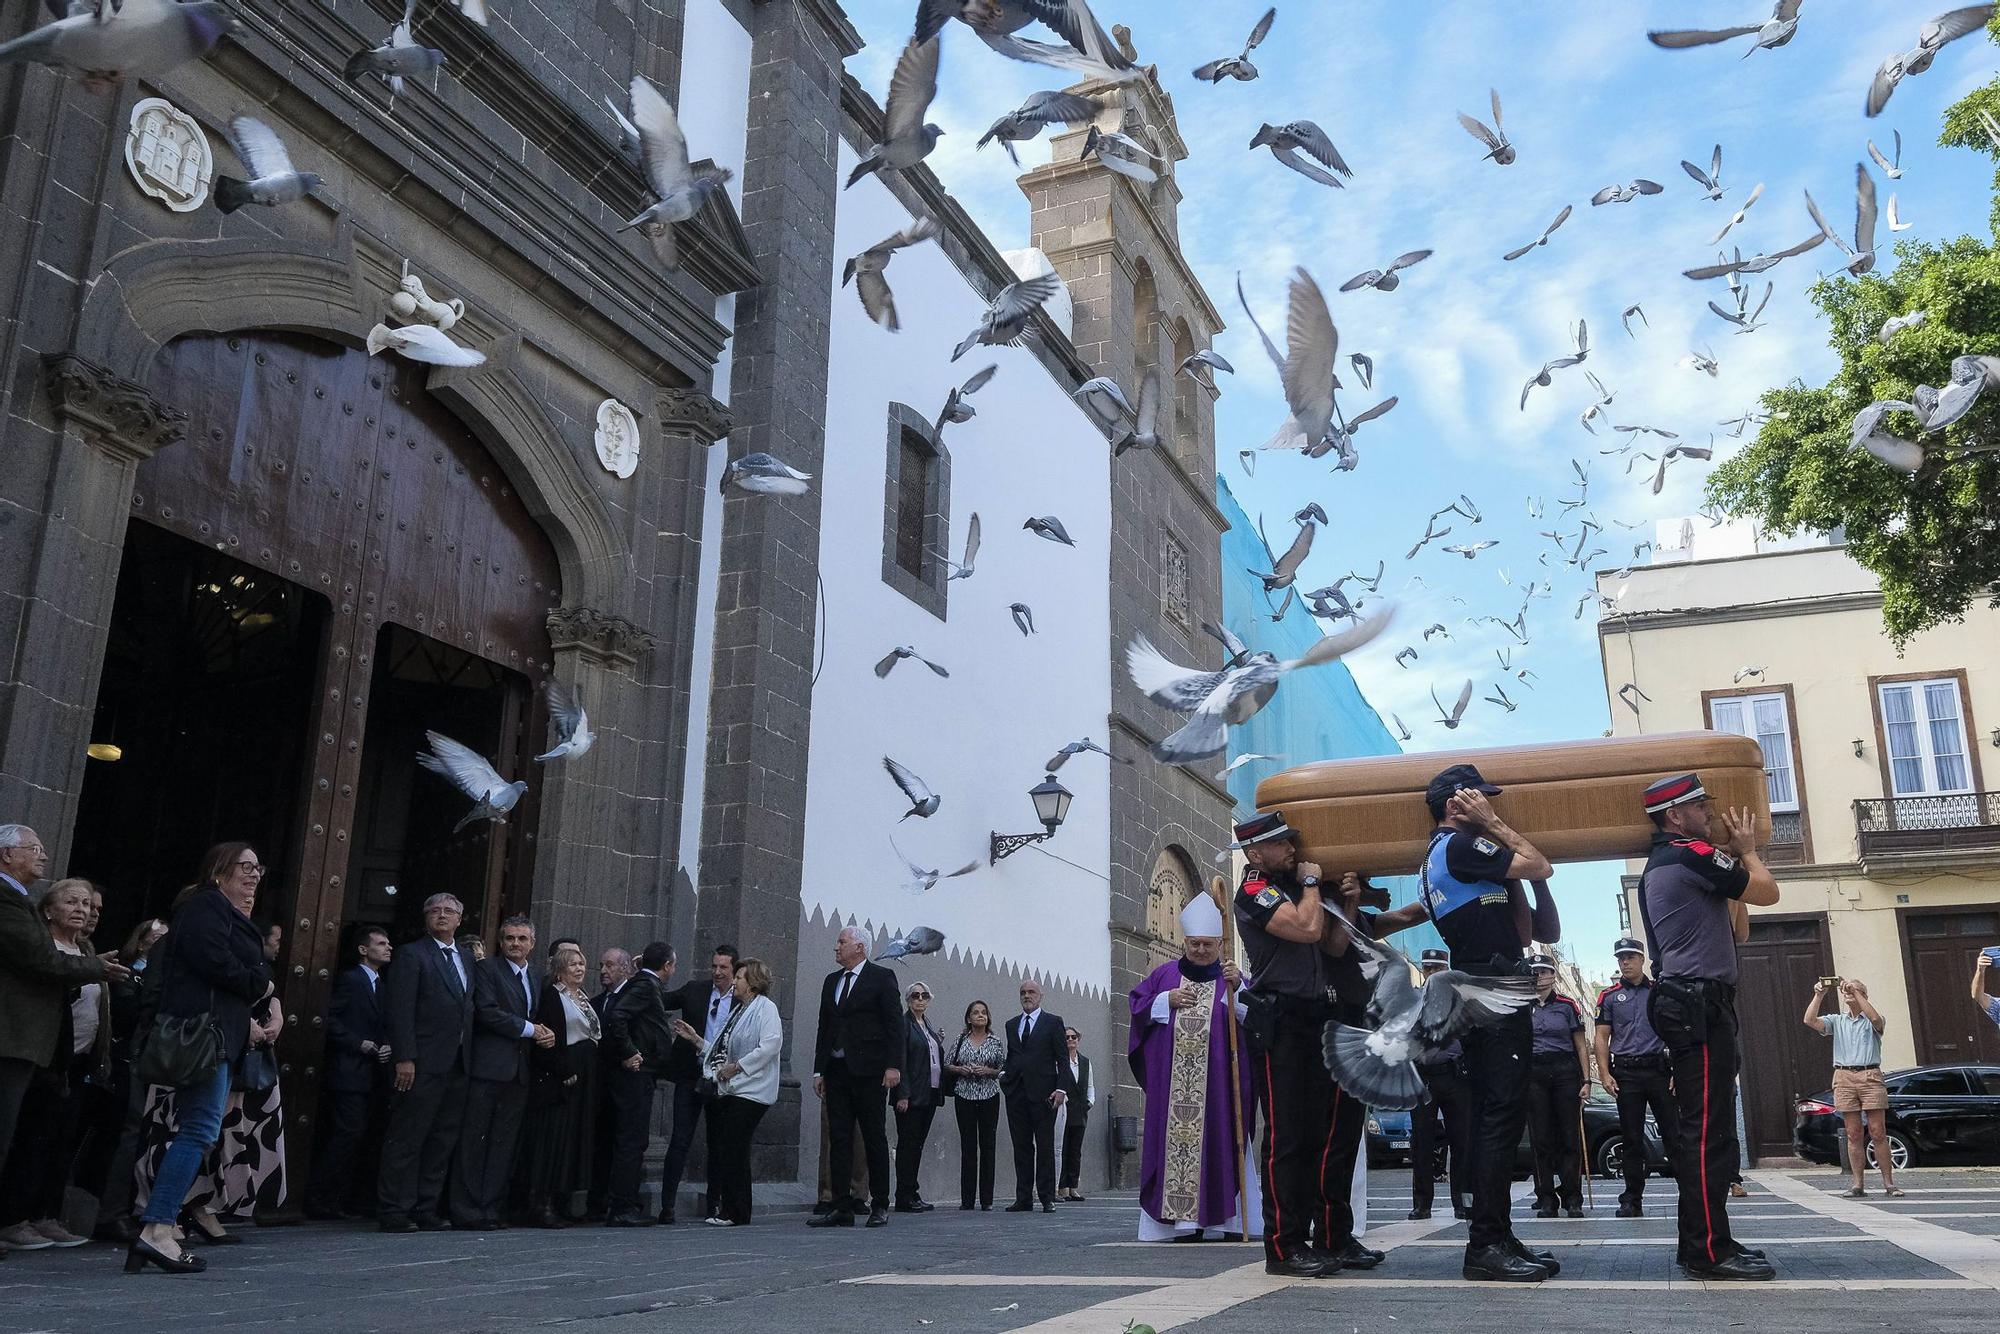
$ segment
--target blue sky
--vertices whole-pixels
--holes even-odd
[[[1578,530],[1555,501],[1573,493],[1571,459],[1588,463],[1600,569],[1617,569],[1660,520],[1694,514],[1709,464],[1680,460],[1653,497],[1650,466],[1597,454],[1622,438],[1577,423],[1594,396],[1581,372],[1592,369],[1615,394],[1610,422],[1662,426],[1725,457],[1737,445],[1716,424],[1752,407],[1762,390],[1795,378],[1820,383],[1836,364],[1805,290],[1839,254],[1827,244],[1758,278],[1777,282],[1761,331],[1739,336],[1704,304],[1730,304],[1723,282],[1691,283],[1680,271],[1715,259],[1710,239],[1759,181],[1765,194],[1728,239],[1748,253],[1790,246],[1813,232],[1800,192],[1809,188],[1835,229],[1853,230],[1855,165],[1901,130],[1903,178],[1890,181],[1870,162],[1884,210],[1893,191],[1912,240],[1985,233],[1992,167],[1984,157],[1935,146],[1942,108],[1992,76],[1996,49],[1977,33],[1950,47],[1927,74],[1906,80],[1876,121],[1861,106],[1873,70],[1944,6],[1811,2],[1788,46],[1743,57],[1749,39],[1688,51],[1659,51],[1644,39],[1648,27],[1720,27],[1764,18],[1761,0],[1565,5],[1281,4],[1254,82],[1210,87],[1188,77],[1195,64],[1239,50],[1263,0],[1171,6],[1100,0],[1102,24],[1130,23],[1142,61],[1159,66],[1191,155],[1176,166],[1183,246],[1229,326],[1214,344],[1236,366],[1217,407],[1218,464],[1249,513],[1265,513],[1275,543],[1293,510],[1317,500],[1334,519],[1306,564],[1302,588],[1387,560],[1400,623],[1350,664],[1371,702],[1412,729],[1411,751],[1599,736],[1609,725],[1592,609],[1574,616],[1591,579],[1552,554],[1537,529]],[[1359,432],[1360,468],[1347,474],[1294,454],[1263,454],[1246,478],[1236,452],[1264,441],[1285,415],[1276,379],[1234,297],[1236,273],[1267,328],[1282,336],[1286,275],[1301,263],[1320,281],[1340,332],[1347,413],[1396,393],[1399,407]],[[1027,208],[1004,153],[973,146],[991,120],[1062,75],[1003,60],[956,24],[946,31],[940,94],[930,116],[948,131],[929,163],[1002,249],[1026,244]],[[1324,126],[1356,174],[1344,191],[1316,185],[1246,146],[1259,124],[1305,118]],[[1615,931],[1616,866],[1567,868],[1560,883],[1570,941],[1587,968],[1602,962]],[[879,99],[912,22],[913,0],[847,0],[848,13],[870,43],[849,66]],[[1503,676],[1493,650],[1512,640],[1468,615],[1514,616],[1524,584],[1548,578],[1555,587],[1528,608],[1531,643],[1512,662],[1537,674],[1533,689]],[[1456,519],[1450,541],[1497,539],[1471,562],[1433,546],[1405,561],[1428,516],[1465,491],[1486,516],[1476,528]],[[1455,110],[1488,118],[1488,87],[1498,87],[1519,162],[1499,168],[1455,121]],[[1346,278],[1418,247],[1437,251],[1393,292],[1335,292]],[[1523,380],[1568,349],[1577,320],[1589,321],[1591,357],[1517,408]],[[1429,687],[1448,703],[1469,675],[1479,688],[1457,732],[1435,725]],[[1724,202],[1708,202],[1677,163],[1702,164],[1722,144]],[[1663,195],[1592,208],[1590,194],[1640,176],[1662,184]],[[1565,203],[1576,210],[1548,246],[1510,264],[1500,254],[1535,237]],[[1344,363],[1358,349],[1376,360],[1375,390],[1363,390]],[[1636,302],[1651,322],[1628,339],[1618,315]],[[1680,363],[1694,349],[1720,360],[1716,378]],[[1517,712],[1480,701],[1503,678]],[[1453,638],[1421,641],[1431,623],[1445,622]],[[1392,662],[1406,643],[1421,655],[1409,669]],[[1529,519],[1528,497],[1543,497],[1546,518]],[[1040,144],[1023,146],[1024,163],[1047,160]],[[1876,240],[1890,268],[1885,217]]]

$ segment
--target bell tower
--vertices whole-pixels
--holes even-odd
[[[1206,376],[1176,375],[1176,367],[1194,351],[1208,347],[1223,322],[1179,246],[1175,166],[1187,156],[1170,98],[1151,67],[1125,82],[1087,81],[1068,90],[1103,102],[1095,129],[1123,134],[1150,154],[1155,180],[1142,181],[1082,155],[1088,129],[1063,132],[1051,141],[1051,160],[1018,180],[1031,205],[1031,240],[1064,279],[1073,303],[1072,342],[1096,374],[1112,377],[1135,404],[1144,374],[1156,369],[1161,379],[1161,448],[1104,457],[1111,472],[1111,633],[1113,750],[1136,763],[1112,766],[1111,1005],[1112,1049],[1122,1050],[1128,1017],[1124,996],[1155,964],[1148,912],[1162,866],[1189,868],[1173,880],[1185,893],[1205,888],[1192,868],[1211,868],[1227,841],[1233,801],[1208,764],[1172,766],[1155,761],[1145,750],[1185,720],[1155,705],[1133,686],[1124,666],[1127,644],[1142,634],[1169,656],[1193,666],[1215,662],[1215,644],[1199,628],[1221,620],[1220,537],[1227,525],[1215,503],[1214,390]],[[1141,1105],[1143,1096],[1119,1066],[1118,1114]],[[1137,1157],[1128,1153],[1118,1168],[1121,1181],[1136,1181]],[[1129,29],[1113,29],[1126,57],[1137,60]],[[1183,904],[1156,905],[1171,921]]]

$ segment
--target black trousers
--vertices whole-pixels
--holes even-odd
[[[16,1135],[22,1105],[31,1081],[37,1068],[33,1062],[22,1058],[0,1058],[0,1168],[4,1168]]]
[[[1078,1185],[1088,1120],[1088,1111],[1073,1105],[1065,1124],[1058,1180],[1058,1189],[1073,1189]]]
[[[594,1218],[604,1214],[609,1191],[614,1138],[616,1133],[616,1104],[609,1090],[620,1072],[607,1058],[602,1057],[597,1076],[600,1095],[596,1104],[592,1143],[591,1173],[587,1202],[588,1214]]]
[[[1265,1121],[1262,1149],[1264,1241],[1267,1259],[1291,1259],[1310,1252],[1314,1226],[1322,1213],[1320,1155],[1327,1149],[1334,1087],[1321,1053],[1321,1032],[1329,1007],[1282,997],[1270,1045],[1257,1053],[1256,1075]]]
[[[462,1067],[441,1073],[417,1072],[410,1089],[393,1095],[388,1126],[384,1139],[378,1183],[380,1216],[394,1220],[406,1219],[413,1213],[439,1214],[446,1179],[458,1141],[465,1107],[468,1079]]]
[[[36,1071],[23,1098],[12,1149],[4,1168],[0,1170],[0,1227],[60,1217],[79,1133],[83,1090],[81,1062],[90,1059],[86,1052],[75,1065]]]
[[[673,1087],[673,1123],[663,1171],[661,1211],[664,1216],[674,1210],[697,1126],[714,1100],[704,1096],[697,1082],[674,1082]],[[715,1215],[714,1161],[717,1129],[711,1116],[705,1141],[710,1177],[706,1214]]]
[[[613,1217],[638,1211],[644,1160],[648,1142],[656,1080],[652,1073],[617,1066],[608,1071],[608,1094],[612,1109],[612,1142],[605,1199],[607,1212]]]
[[[1353,1241],[1352,1179],[1363,1136],[1367,1111],[1365,1102],[1346,1092],[1336,1081],[1333,1087],[1324,1141],[1318,1160],[1319,1217],[1316,1221],[1314,1247],[1326,1253],[1336,1255]]]
[[[1001,1099],[997,1097],[975,1100],[959,1098],[954,1100],[961,1145],[960,1205],[976,1203],[983,1207],[990,1207],[993,1200],[996,1160],[996,1142]]]
[[[711,1100],[707,1107],[710,1155],[708,1169],[710,1203],[715,1215],[739,1225],[749,1223],[751,1216],[752,1167],[751,1152],[755,1129],[768,1109],[768,1105],[739,1097],[724,1096]]]
[[[1638,1068],[1613,1057],[1613,1075],[1618,1084],[1617,1104],[1624,1150],[1623,1170],[1624,1188],[1620,1196],[1621,1205],[1641,1203],[1648,1172],[1644,1133],[1646,1112],[1650,1109],[1670,1161],[1673,1157],[1678,1139],[1679,1114],[1671,1092],[1672,1076],[1663,1053],[1657,1063]]]
[[[1006,1096],[1008,1128],[1014,1163],[1015,1203],[1029,1203],[1036,1198],[1045,1203],[1053,1203],[1057,1176],[1056,1149],[1054,1134],[1055,1107],[1037,1097]]]
[[[1712,1265],[1741,1252],[1731,1234],[1726,1209],[1729,1183],[1737,1172],[1740,1148],[1735,1126],[1735,1082],[1740,1058],[1733,989],[1712,983],[1702,990],[1698,1025],[1674,1020],[1658,994],[1661,989],[1656,983],[1653,1004],[1653,1025],[1670,1050],[1679,1123],[1674,1156],[1679,1195],[1679,1261]]]
[[[306,1197],[307,1207],[315,1211],[334,1212],[343,1207],[353,1165],[368,1132],[375,1099],[370,1092],[330,1091],[325,1095],[319,1147]]]
[[[529,1086],[523,1082],[470,1078],[451,1187],[451,1218],[458,1223],[498,1221],[505,1211],[519,1137],[528,1102]]]
[[[1582,1199],[1580,1124],[1579,1120],[1582,1077],[1574,1052],[1533,1054],[1527,1092],[1527,1118],[1533,1154],[1537,1209],[1580,1208]]]
[[[1454,1212],[1467,1209],[1470,1186],[1469,1159],[1471,1093],[1458,1060],[1418,1066],[1431,1098],[1412,1112],[1412,1208],[1429,1211],[1434,1205],[1436,1148],[1441,1136],[1447,1147],[1449,1194]]]
[[[880,1076],[864,1077],[849,1073],[842,1061],[836,1060],[824,1077],[825,1099],[828,1113],[830,1160],[834,1167],[837,1188],[843,1184],[841,1167],[850,1162],[857,1127],[868,1165],[870,1200],[866,1202],[836,1193],[836,1207],[847,1212],[861,1212],[864,1206],[870,1209],[886,1209],[890,1203],[891,1173],[886,1124],[888,1090],[883,1087]]]
[[[937,1109],[935,1103],[895,1111],[897,1138],[894,1155],[895,1177],[895,1203],[900,1206],[913,1205],[921,1199],[920,1174],[924,1147]]]
[[[1511,1239],[1511,1197],[1512,1173],[1526,1118],[1526,1091],[1532,1035],[1532,1018],[1524,1008],[1489,1027],[1472,1029],[1462,1040],[1466,1073],[1472,1092],[1470,1176],[1472,1185],[1472,1216],[1468,1230],[1468,1249],[1503,1244]]]

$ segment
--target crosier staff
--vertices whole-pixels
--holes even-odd
[[[1235,1010],[1237,984],[1229,981],[1225,973],[1226,1002],[1225,1006],[1230,1062],[1230,1084],[1232,1100],[1232,1138],[1239,1197],[1239,1219],[1248,1227],[1247,1175],[1242,1166],[1245,1160],[1245,1131],[1241,1089],[1238,1026]],[[1207,893],[1215,900],[1223,921],[1222,954],[1224,962],[1233,963],[1236,957],[1234,915],[1229,909],[1227,882],[1219,875],[1211,878]]]

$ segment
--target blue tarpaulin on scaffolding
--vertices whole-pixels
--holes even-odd
[[[1226,780],[1240,820],[1255,809],[1254,792],[1259,780],[1288,767],[1310,761],[1401,753],[1401,745],[1362,693],[1344,662],[1287,674],[1271,702],[1246,724],[1230,728],[1227,760],[1250,753],[1282,756],[1278,761],[1255,761],[1236,770]],[[1231,527],[1222,537],[1222,584],[1224,615],[1229,627],[1252,651],[1268,650],[1282,660],[1296,658],[1323,633],[1316,619],[1295,599],[1285,618],[1274,622],[1270,614],[1282,592],[1268,602],[1255,570],[1270,569],[1254,520],[1245,514],[1223,477],[1217,476],[1217,504]],[[1420,948],[1442,944],[1429,925],[1398,934],[1393,942],[1414,958]],[[1415,876],[1379,878],[1397,907],[1414,900],[1418,888]],[[1288,514],[1267,525],[1272,544],[1281,555],[1297,531]],[[1320,533],[1314,551],[1343,559],[1337,529]],[[1205,666],[1218,663],[1222,649],[1203,634],[1198,645]],[[1209,773],[1219,772],[1226,760],[1217,759]],[[1352,559],[1372,569],[1356,552]],[[1349,585],[1350,598],[1362,592]],[[1331,875],[1347,868],[1326,868]]]

